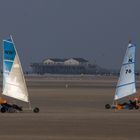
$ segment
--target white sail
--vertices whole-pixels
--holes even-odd
[[[26,101],[24,102],[29,102],[28,97],[28,93],[27,88],[24,77],[21,65],[17,52],[15,48],[14,43],[11,37],[10,38],[10,39],[3,40],[3,90],[2,94],[15,98],[19,100]]]
[[[133,44],[129,43],[128,47],[127,48],[123,63],[121,68],[120,75],[116,89],[114,100],[117,100],[124,97],[134,94],[136,92],[135,81],[135,50],[136,46]]]

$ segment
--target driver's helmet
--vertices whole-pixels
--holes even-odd
[[[132,99],[134,100],[132,101],[135,101],[139,103],[140,103],[140,98],[136,97]]]
[[[4,104],[7,103],[7,100],[1,97],[0,98],[0,104]]]

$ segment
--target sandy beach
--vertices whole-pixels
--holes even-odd
[[[54,78],[28,77],[26,79],[28,87],[32,107],[36,106],[40,108],[40,113],[36,114],[31,112],[15,113],[0,113],[0,139],[9,140],[28,140],[32,139],[37,140],[130,140],[139,140],[140,136],[140,110],[120,110],[116,112],[113,110],[106,110],[103,106],[107,103],[112,103],[116,84],[118,78],[102,77],[82,78],[81,79],[77,78],[76,79],[72,78]],[[20,104],[23,106],[27,107],[27,105],[23,103],[15,101],[11,101]],[[140,92],[139,85],[139,80],[138,82],[137,91],[138,97]],[[9,102],[12,100],[8,98]]]

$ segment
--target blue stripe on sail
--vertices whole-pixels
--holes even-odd
[[[10,60],[14,61],[14,60],[16,53],[14,48],[13,43],[11,43],[4,41],[4,47],[3,45],[4,49],[4,60],[7,59],[5,60]]]
[[[135,82],[131,82],[131,83],[124,84],[119,86],[117,86],[117,88],[129,85],[134,84],[135,84]]]
[[[4,59],[3,57],[4,61],[4,70],[2,71],[9,71],[10,73],[13,63],[12,61],[14,61],[16,53],[14,46],[14,44],[13,44],[11,39],[6,39],[8,40],[4,40],[3,43]],[[5,61],[6,60],[8,61]]]
[[[135,45],[132,45],[127,48],[137,47]]]
[[[11,62],[5,61],[4,64],[4,72],[10,72],[13,64],[13,62]]]
[[[131,62],[127,63],[122,64],[124,65],[134,64],[136,62]]]

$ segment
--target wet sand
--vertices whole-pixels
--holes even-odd
[[[32,113],[6,113],[4,114],[0,113],[0,139],[9,140],[67,140],[130,140],[140,140],[140,110],[122,110],[115,112],[112,110],[107,110],[103,107],[106,103],[110,103],[112,102],[115,90],[115,87],[117,80],[116,78],[105,78],[81,79],[61,79],[35,78],[27,78],[27,83],[31,101],[33,107],[36,106],[40,108],[40,113],[36,114]],[[139,86],[137,92],[139,96],[140,91]],[[26,105],[20,102],[21,105],[25,106]]]

